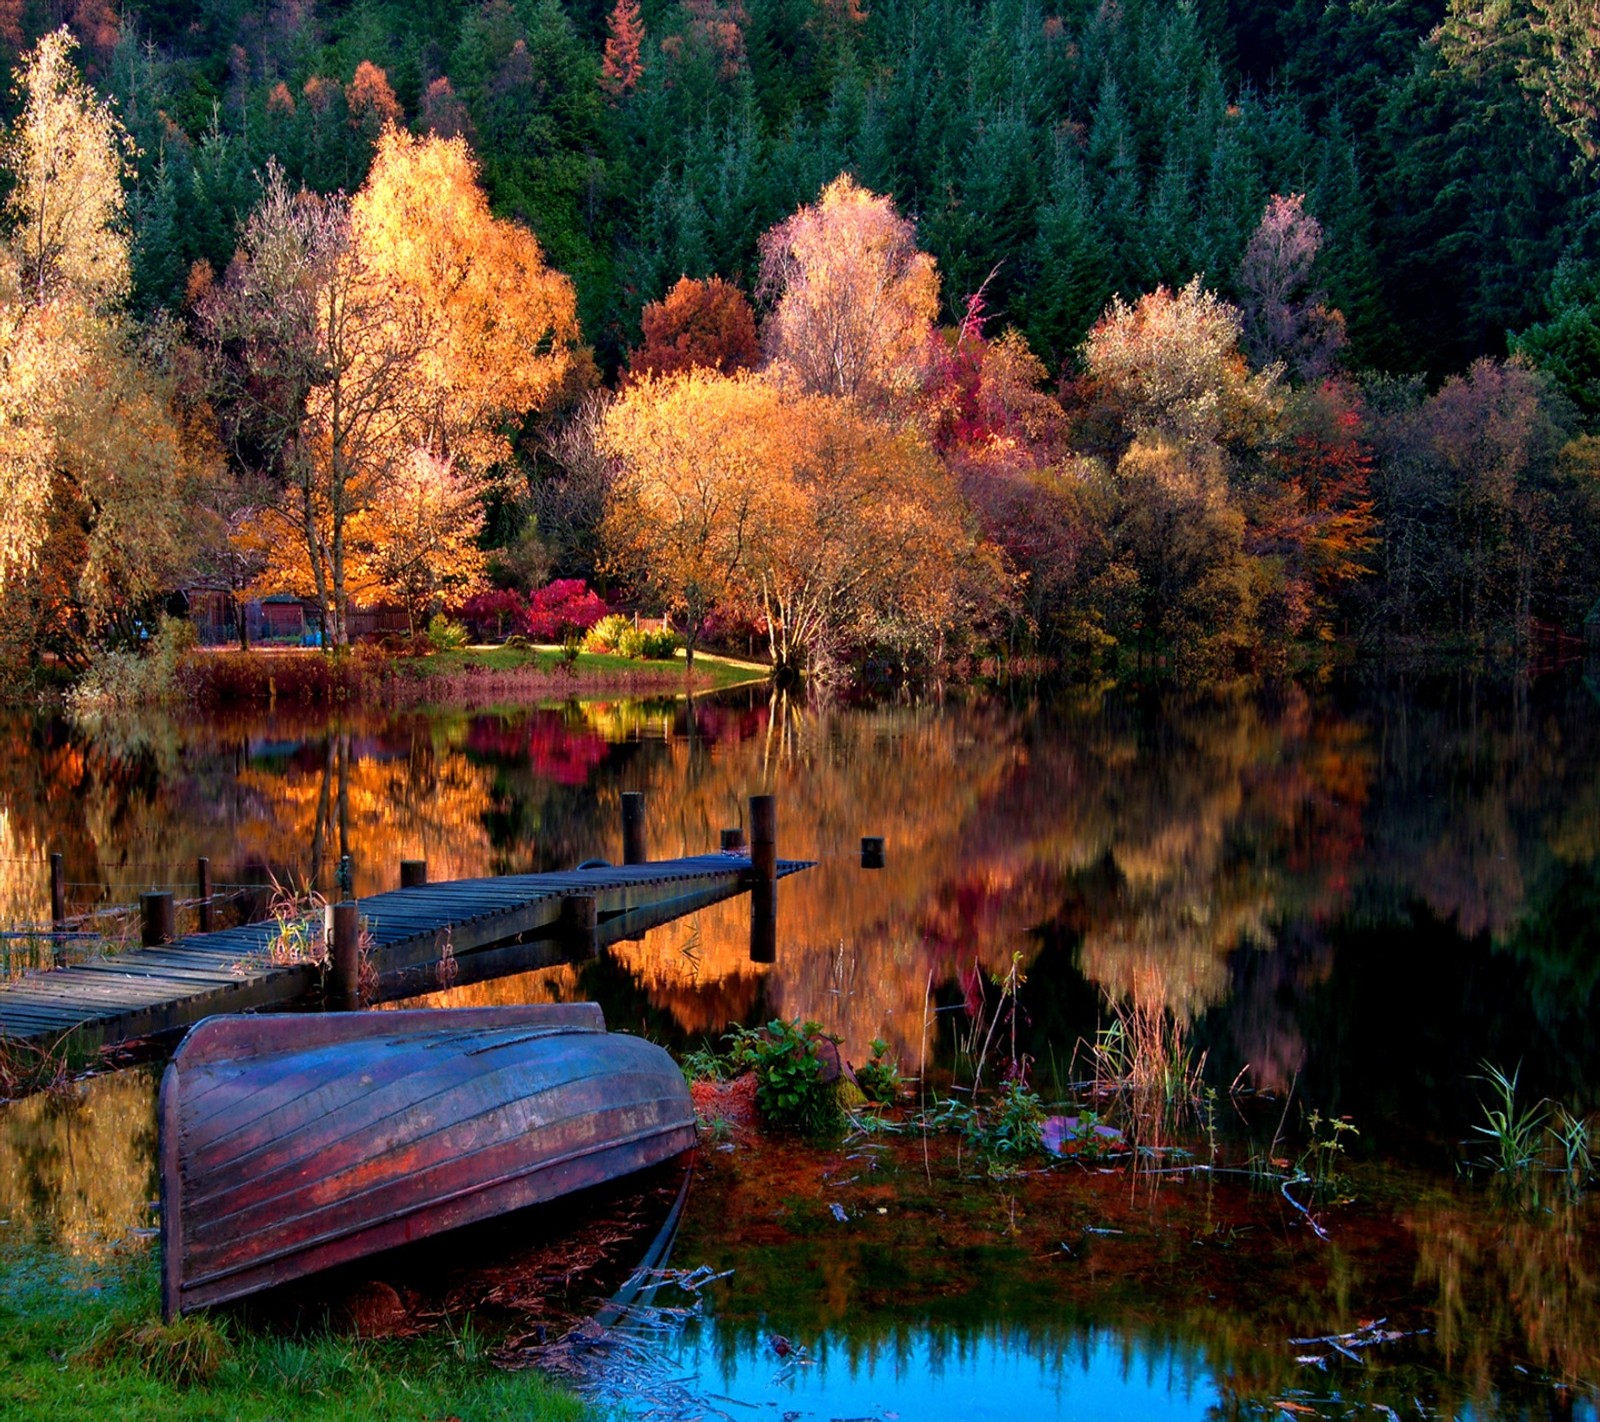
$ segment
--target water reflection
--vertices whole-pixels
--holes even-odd
[[[1521,1067],[1531,1100],[1547,1092],[1581,1113],[1600,1104],[1600,722],[1581,687],[1502,688],[1466,677],[1182,699],[1038,697],[811,709],[749,691],[701,703],[613,703],[505,711],[146,723],[88,732],[53,719],[0,721],[0,912],[11,922],[48,916],[44,855],[59,849],[81,898],[186,882],[203,854],[219,883],[329,879],[339,854],[353,854],[360,894],[393,886],[401,859],[426,858],[434,880],[618,858],[622,792],[645,791],[651,854],[702,853],[743,818],[750,793],[778,795],[780,852],[818,864],[780,887],[775,963],[752,962],[748,902],[725,902],[583,963],[460,988],[433,1001],[598,1000],[612,1025],[679,1045],[772,1015],[822,1020],[857,1058],[880,1035],[909,1072],[950,1063],[951,1029],[991,976],[1020,963],[1022,1049],[1059,1066],[1117,998],[1164,1005],[1189,1024],[1223,1088],[1242,1065],[1251,1084],[1357,1120],[1352,1152],[1382,1157],[1324,1247],[1258,1197],[1231,1198],[1191,1183],[1151,1197],[1072,1176],[1054,1204],[978,1181],[917,1212],[883,1201],[897,1227],[876,1251],[845,1244],[821,1181],[776,1224],[772,1198],[796,1194],[799,1166],[755,1204],[723,1190],[698,1194],[685,1248],[737,1268],[738,1283],[683,1345],[685,1364],[726,1392],[763,1391],[780,1369],[768,1333],[805,1335],[816,1366],[770,1399],[821,1416],[1055,1415],[1272,1415],[1280,1398],[1338,1416],[1327,1396],[1464,1415],[1593,1414],[1592,1402],[1545,1386],[1600,1377],[1600,1235],[1592,1203],[1548,1213],[1509,1211],[1439,1174],[1476,1118],[1481,1061]],[[154,1080],[127,1073],[0,1108],[0,1218],[89,1258],[151,1221]],[[1336,1377],[1298,1363],[1287,1339],[1345,1330],[1386,1313],[1419,1339]],[[887,839],[887,869],[859,868],[861,835]]]
[[[1408,1078],[1465,1080],[1484,1056],[1509,1064],[1531,1055],[1528,1081],[1582,1110],[1595,1104],[1587,1015],[1600,982],[1595,923],[1600,900],[1600,730],[1581,686],[1505,687],[1462,677],[1185,698],[1067,697],[813,708],[749,691],[701,701],[609,702],[500,712],[380,713],[83,727],[14,715],[0,724],[0,912],[14,923],[46,916],[46,853],[61,850],[76,897],[128,898],[159,882],[186,890],[204,854],[219,885],[293,879],[328,885],[339,856],[352,854],[359,894],[394,886],[401,858],[427,859],[431,879],[554,868],[620,853],[620,793],[645,791],[651,852],[662,857],[715,848],[722,827],[742,824],[750,793],[778,795],[780,852],[819,863],[781,888],[777,964],[751,963],[748,903],[728,903],[617,949],[558,990],[606,993],[624,1014],[680,1042],[763,1012],[818,1019],[843,1036],[852,1055],[880,1035],[907,1064],[945,1052],[929,1009],[962,1000],[1021,955],[1035,1055],[1065,1057],[1107,997],[1156,999],[1199,1027],[1220,1072],[1248,1062],[1254,1085],[1280,1091],[1311,1081],[1323,1106],[1414,1107],[1405,1085],[1363,1080],[1365,1050],[1409,1052]],[[859,869],[860,835],[885,836],[888,869]],[[518,980],[471,990],[475,1001],[546,990]]]

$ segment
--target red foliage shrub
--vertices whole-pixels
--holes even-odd
[[[502,639],[510,632],[519,628],[526,611],[526,604],[521,594],[506,588],[481,593],[467,600],[452,610],[452,615],[466,623],[475,640]]]
[[[560,641],[570,632],[585,632],[609,612],[606,603],[590,590],[583,579],[560,579],[533,593],[523,616],[522,629],[529,637],[542,642]]]

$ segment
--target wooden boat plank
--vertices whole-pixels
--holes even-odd
[[[546,1157],[564,1157],[597,1134],[632,1134],[686,1119],[682,1103],[665,1095],[658,1075],[635,1073],[574,1082],[528,1098],[508,1098],[488,1084],[478,1096],[458,1085],[452,1096],[461,1102],[458,1119],[441,1119],[421,1109],[415,1122],[391,1117],[370,1130],[353,1129],[329,1145],[325,1155],[302,1153],[267,1170],[235,1175],[226,1189],[194,1193],[192,1178],[186,1180],[196,1222],[190,1233],[191,1247],[225,1256],[231,1248],[252,1252],[269,1248],[277,1228],[298,1237],[315,1223],[317,1233],[335,1232],[376,1211],[407,1208],[436,1192],[440,1179],[483,1174],[479,1159],[503,1148],[530,1162],[530,1169]],[[452,1095],[441,1092],[433,1101],[448,1104]]]
[[[664,1129],[685,1128],[686,1122],[662,1122],[659,1113],[607,1113],[591,1130],[574,1121],[554,1137],[560,1148],[531,1161],[521,1140],[499,1140],[456,1158],[418,1165],[418,1169],[367,1187],[365,1175],[351,1184],[364,1188],[294,1218],[273,1218],[273,1223],[250,1230],[231,1227],[219,1248],[207,1247],[212,1233],[206,1220],[204,1240],[187,1231],[186,1271],[204,1279],[258,1261],[303,1250],[308,1243],[331,1240],[359,1230],[376,1221],[405,1216],[455,1194],[524,1175],[532,1175],[604,1150],[627,1154],[627,1147],[639,1144],[647,1157]]]
[[[236,1174],[254,1178],[265,1168],[259,1154],[276,1145],[297,1163],[332,1145],[340,1133],[371,1130],[384,1120],[422,1111],[430,1099],[484,1074],[485,1062],[460,1050],[460,1038],[445,1048],[445,1064],[436,1071],[420,1071],[413,1056],[395,1050],[367,1052],[351,1062],[353,1054],[335,1047],[260,1060],[260,1070],[250,1074],[246,1087],[230,1091],[224,1100],[206,1103],[209,1114],[221,1118],[221,1129],[208,1129],[209,1121],[184,1116],[193,1159],[219,1193],[232,1187]],[[556,1035],[584,1036],[559,1028],[533,1027],[518,1030],[520,1038],[547,1042],[553,1075],[572,1055],[562,1051]]]
[[[343,1079],[306,1088],[311,1074],[302,1070],[285,1071],[278,1060],[264,1057],[245,1082],[191,1109],[186,1101],[183,1124],[194,1170],[205,1178],[208,1202],[280,1170],[337,1159],[339,1143],[360,1135],[375,1141],[416,1137],[457,1124],[475,1104],[493,1105],[502,1070],[508,1095],[534,1100],[548,1119],[559,1115],[547,1093],[574,1087],[582,1070],[594,1070],[594,1054],[580,1039],[563,1042],[552,1039],[557,1029],[528,1029],[553,1035],[549,1039],[529,1037],[513,1047],[504,1065],[444,1046],[444,1065],[421,1071],[397,1050],[363,1063],[355,1087]],[[541,1080],[530,1077],[529,1050],[538,1052]],[[431,1117],[430,1107],[440,1103],[452,1106],[442,1117]]]

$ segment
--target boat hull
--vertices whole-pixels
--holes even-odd
[[[162,1079],[160,1106],[164,1313],[168,1316],[231,1299],[425,1237],[623,1177],[671,1158],[694,1144],[693,1110],[682,1074],[663,1050],[639,1038],[608,1034],[595,1004],[565,1004],[507,1008],[210,1018],[185,1037]]]

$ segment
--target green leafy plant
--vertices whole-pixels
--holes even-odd
[[[718,1052],[708,1043],[701,1047],[685,1053],[680,1061],[680,1066],[686,1079],[691,1082],[702,1081],[725,1081],[730,1073],[730,1063],[727,1056]]]
[[[855,1069],[856,1080],[867,1100],[880,1105],[892,1104],[900,1096],[903,1086],[903,1079],[897,1063],[887,1055],[889,1046],[881,1039],[875,1039],[871,1044],[871,1058],[867,1063]]]
[[[1042,1100],[1027,1083],[1025,1073],[1020,1071],[1007,1077],[988,1111],[974,1116],[974,1125],[969,1125],[967,1136],[981,1152],[992,1157],[1011,1161],[1038,1153],[1042,1148],[1042,1129],[1045,1117]]]
[[[670,660],[674,658],[680,643],[678,637],[669,630],[654,630],[641,633],[639,655],[646,659],[655,660]]]
[[[1314,1108],[1306,1118],[1309,1137],[1306,1148],[1296,1164],[1296,1173],[1308,1177],[1318,1194],[1337,1189],[1340,1183],[1338,1165],[1345,1151],[1345,1137],[1359,1134],[1358,1128],[1347,1119],[1323,1115]]]
[[[752,1069],[756,1078],[756,1105],[764,1121],[773,1127],[814,1135],[837,1129],[842,1117],[833,1081],[825,1080],[824,1043],[837,1043],[837,1038],[825,1034],[818,1022],[792,1023],[775,1018],[762,1030],[737,1029],[731,1036],[731,1057],[738,1065]]]

